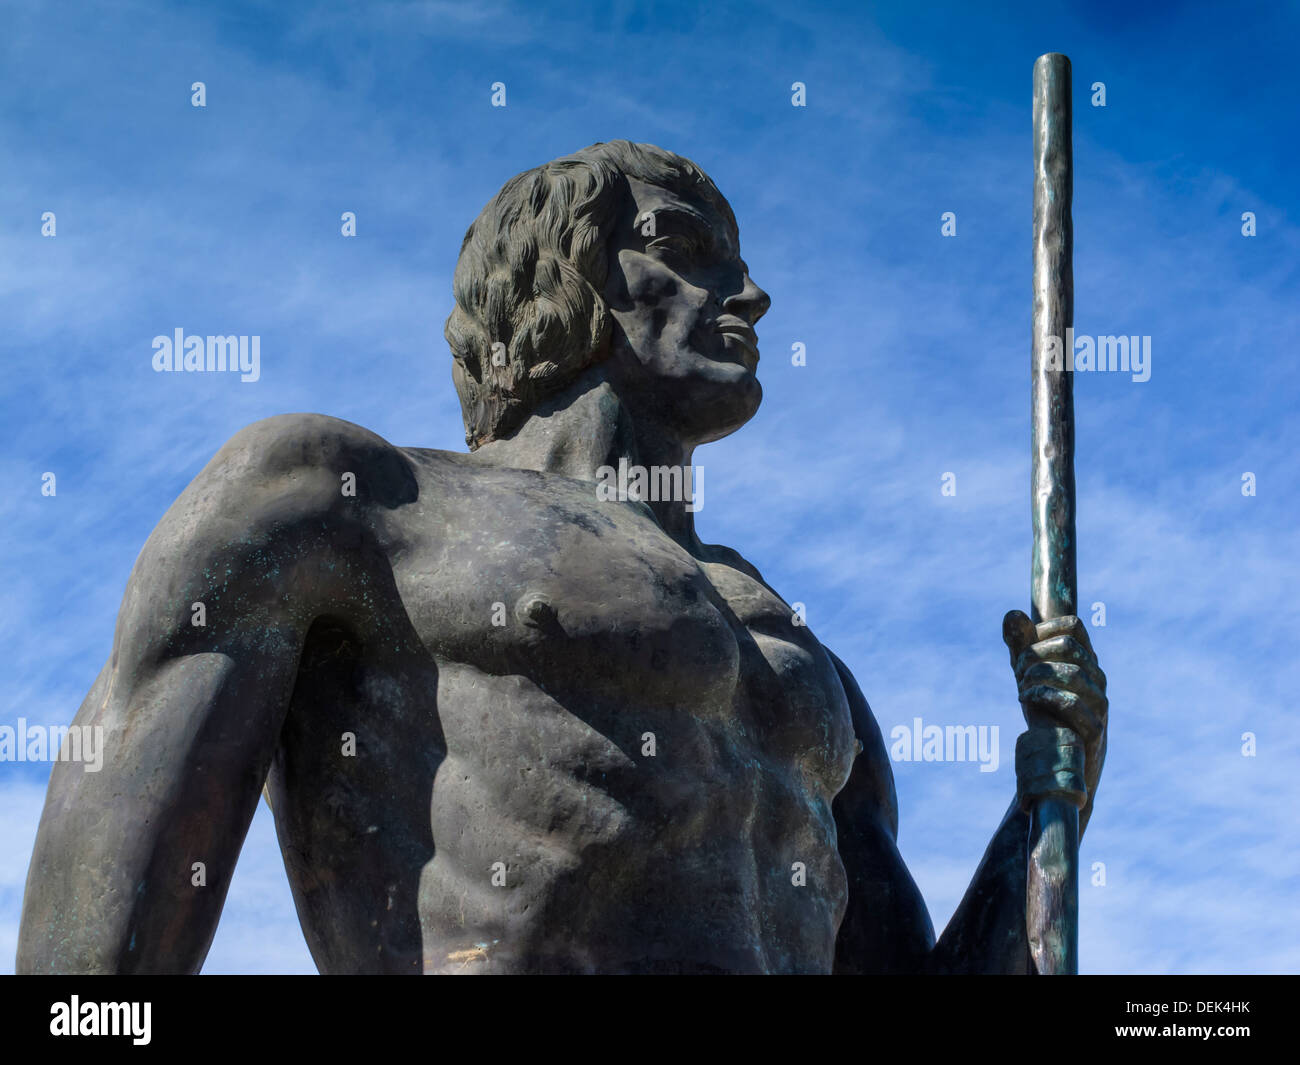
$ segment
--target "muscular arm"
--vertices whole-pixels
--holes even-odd
[[[26,886],[17,958],[18,972],[197,972],[207,953],[288,705],[304,635],[316,615],[347,601],[354,578],[339,547],[361,544],[364,489],[350,500],[339,493],[341,471],[353,470],[364,487],[361,464],[387,446],[375,436],[333,419],[298,414],[255,424],[233,438],[180,496],[148,540],[130,577],[116,627],[112,654],[77,715],[75,725],[103,728],[104,763],[97,773],[70,762],[55,763]],[[193,625],[195,602],[204,604],[206,625]],[[206,885],[197,885],[195,863],[202,863]]]

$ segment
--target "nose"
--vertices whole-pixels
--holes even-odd
[[[729,296],[723,301],[722,306],[725,311],[740,317],[752,327],[767,312],[771,304],[770,296],[753,282],[746,273],[743,286],[740,291]]]

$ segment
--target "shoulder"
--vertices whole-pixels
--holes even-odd
[[[297,413],[274,416],[248,425],[229,439],[199,476],[209,482],[230,482],[244,492],[271,485],[307,496],[318,490],[331,500],[335,497],[377,501],[393,505],[414,498],[416,485],[411,462],[406,453],[377,434],[353,423],[320,414]],[[349,479],[354,482],[355,496],[350,495],[343,485]]]
[[[137,565],[156,563],[155,555],[202,561],[261,549],[268,545],[324,540],[346,530],[350,542],[356,539],[356,531],[371,524],[375,506],[395,508],[418,498],[418,484],[408,455],[373,432],[343,420],[315,414],[288,414],[257,421],[236,432],[217,452],[170,507],[151,536]]]
[[[374,504],[392,508],[414,501],[419,492],[410,457],[376,433],[344,420],[317,414],[283,414],[255,422],[238,431],[223,445],[190,484],[175,505],[183,512],[204,516],[221,523],[276,524],[326,516],[365,513]]]
[[[150,534],[134,565],[123,602],[121,635],[129,648],[168,632],[172,647],[193,648],[226,633],[249,631],[329,597],[346,598],[346,583],[372,562],[373,553],[355,550],[373,539],[381,506],[396,507],[417,497],[416,480],[405,455],[376,434],[344,420],[311,414],[293,414],[264,419],[240,429],[223,445],[171,505]],[[191,626],[189,612],[200,601],[209,613],[205,626]],[[222,623],[243,626],[238,629],[223,630]]]

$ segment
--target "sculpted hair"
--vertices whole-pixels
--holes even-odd
[[[606,357],[610,351],[611,316],[602,295],[608,272],[608,248],[619,212],[628,203],[628,178],[708,201],[735,228],[733,213],[709,178],[693,162],[652,145],[617,141],[601,143],[517,175],[505,184],[466,232],[454,275],[455,306],[443,331],[453,354],[453,379],[460,399],[469,448],[511,435],[542,400],[566,388],[582,371]]]

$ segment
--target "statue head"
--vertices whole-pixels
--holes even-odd
[[[605,361],[621,390],[666,427],[693,443],[725,436],[751,417],[762,397],[754,372],[759,355],[753,326],[771,301],[750,279],[739,253],[738,231],[732,210],[706,174],[687,159],[651,145],[617,141],[595,145],[512,178],[491,201],[466,233],[454,277],[455,306],[445,327],[470,448],[512,435],[540,403],[565,389],[591,367]]]

